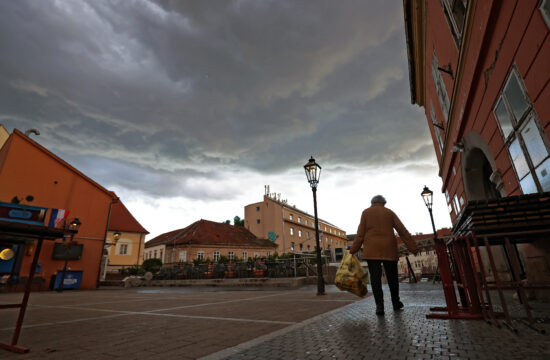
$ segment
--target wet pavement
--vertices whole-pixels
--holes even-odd
[[[405,304],[404,311],[396,312],[392,310],[387,287],[383,288],[386,298],[386,316],[376,316],[373,297],[346,306],[317,317],[229,349],[205,357],[201,360],[229,359],[415,359],[550,359],[550,325],[548,317],[550,313],[550,304],[532,304],[534,316],[539,320],[539,327],[546,330],[546,335],[540,334],[522,324],[518,319],[524,316],[521,305],[513,305],[514,324],[518,330],[517,334],[503,326],[490,325],[482,320],[452,320],[426,319],[426,314],[430,313],[430,307],[441,306],[445,303],[441,286],[427,283],[421,284],[401,284],[401,298]]]
[[[386,298],[386,316],[376,316],[373,297],[362,299],[327,286],[327,296],[316,296],[315,285],[294,289],[152,288],[81,291],[58,293],[33,293],[19,345],[31,347],[31,353],[20,355],[0,350],[0,359],[244,359],[520,359],[550,359],[550,304],[532,303],[534,316],[540,320],[538,326],[546,330],[547,334],[539,334],[517,320],[518,333],[489,324],[482,320],[447,320],[425,319],[430,307],[444,305],[443,293],[439,284],[423,283],[419,284],[401,284],[401,297],[406,306],[403,312],[393,312],[390,301]],[[4,309],[0,321],[0,341],[9,342],[17,311]],[[0,294],[0,303],[12,302],[15,294]],[[512,307],[516,319],[525,315],[518,304]],[[388,288],[384,288],[385,296],[389,296]]]

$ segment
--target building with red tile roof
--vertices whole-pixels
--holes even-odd
[[[119,269],[138,265],[142,265],[145,246],[145,236],[149,233],[135,218],[125,206],[122,201],[118,200],[112,206],[105,247],[102,279],[105,279],[106,273],[118,271]]]
[[[159,235],[145,244],[145,259],[154,258],[161,258],[164,264],[174,264],[180,262],[188,262],[198,259],[217,261],[221,255],[230,258],[244,258],[267,257],[276,251],[277,245],[269,240],[258,238],[244,227],[204,220],[200,220],[184,228],[172,231]]]
[[[419,276],[423,274],[434,274],[436,271],[438,262],[433,241],[434,237],[433,233],[425,234],[420,233],[412,236],[414,241],[418,244],[419,251],[416,256],[409,253],[400,237],[397,235],[397,240],[400,256],[398,263],[398,270],[399,274],[409,274],[408,264],[407,266],[406,256],[408,256],[413,272]],[[450,228],[437,229],[437,235],[438,239],[450,238],[452,236],[452,232]]]

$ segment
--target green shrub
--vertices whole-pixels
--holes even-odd
[[[152,258],[144,261],[141,267],[144,271],[145,272],[157,273],[162,267],[162,262],[160,259],[156,258]]]

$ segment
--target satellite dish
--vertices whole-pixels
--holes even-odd
[[[0,259],[5,261],[9,261],[10,260],[15,256],[15,252],[10,248],[6,248],[1,251],[0,252]]]

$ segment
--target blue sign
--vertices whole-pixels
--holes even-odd
[[[24,205],[9,203],[0,202],[0,220],[5,221],[12,222],[16,222],[29,224],[36,225],[44,225],[44,219],[48,208],[33,206]]]
[[[83,271],[65,271],[65,277],[63,283],[63,289],[78,289],[81,283]],[[57,272],[56,280],[54,285],[54,289],[59,289],[60,282],[62,275],[62,270]]]

